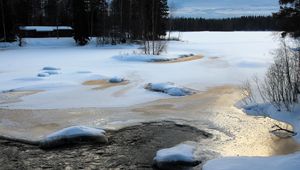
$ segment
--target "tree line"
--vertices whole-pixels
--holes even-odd
[[[244,16],[240,17],[232,18],[214,19],[194,18],[176,18],[170,19],[170,29],[174,31],[276,31],[280,30],[280,26],[277,19],[275,17],[269,16]]]
[[[74,29],[74,40],[80,45],[84,45],[89,41],[89,37],[96,36],[101,37],[103,41],[110,41],[113,43],[124,42],[134,40],[152,40],[152,41],[161,39],[166,33],[169,10],[167,0],[113,0],[111,1],[103,0],[23,0],[0,0],[1,19],[0,20],[1,25],[0,32],[1,41],[14,41],[18,32],[19,26],[28,25],[63,25],[72,26]]]

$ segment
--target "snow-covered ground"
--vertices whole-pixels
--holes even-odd
[[[270,32],[188,32],[180,34],[182,41],[175,41],[168,44],[167,52],[160,57],[154,56],[149,58],[174,58],[189,54],[204,55],[203,59],[186,62],[167,64],[148,63],[148,58],[138,54],[140,52],[137,45],[96,46],[95,39],[86,47],[74,47],[74,41],[70,38],[25,39],[25,47],[20,48],[12,45],[8,45],[0,50],[0,91],[19,90],[35,90],[41,92],[28,96],[24,96],[22,102],[6,104],[1,104],[0,107],[9,108],[43,109],[60,108],[103,107],[124,107],[170,97],[166,94],[155,93],[145,90],[144,86],[149,83],[171,82],[180,86],[202,91],[210,87],[227,84],[239,84],[248,77],[254,74],[262,75],[272,59],[270,52],[278,46],[275,36]],[[129,81],[129,84],[100,90],[93,90],[93,87],[81,85],[87,80],[109,79],[114,77],[121,77]],[[44,71],[44,67],[57,68],[61,69],[56,71]]]

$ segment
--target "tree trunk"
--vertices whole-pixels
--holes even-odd
[[[1,8],[2,14],[1,13],[2,17],[2,21],[3,33],[4,38],[3,36],[5,42],[7,42],[6,31],[5,16],[4,9],[4,5],[3,0],[0,0],[1,4]]]

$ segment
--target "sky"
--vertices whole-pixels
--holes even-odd
[[[169,0],[169,4],[171,8],[174,12],[174,16],[181,17],[179,16],[191,17],[214,18],[223,18],[243,16],[254,15],[270,15],[274,12],[278,11],[279,7],[278,0]]]

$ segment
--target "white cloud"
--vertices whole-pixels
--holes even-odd
[[[217,0],[184,0],[186,1],[180,0],[170,0],[169,2],[173,5],[174,3],[176,11],[174,12],[176,16],[181,17],[179,16],[193,17],[214,18],[218,18],[235,17],[249,15],[270,15],[275,12],[279,10],[278,0],[221,0],[223,1]]]

